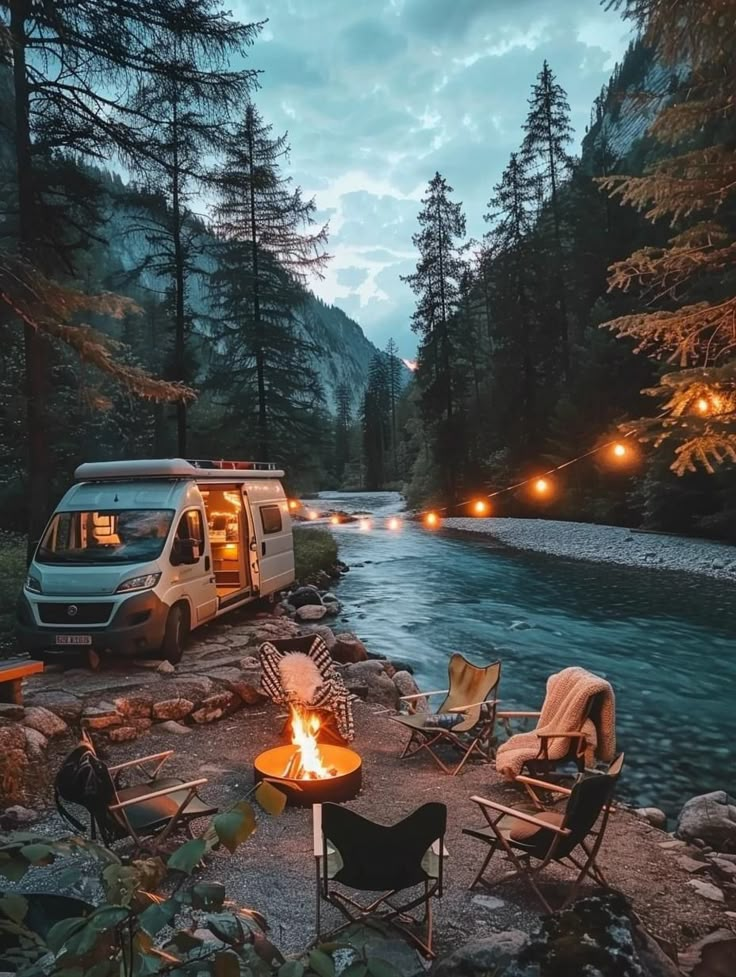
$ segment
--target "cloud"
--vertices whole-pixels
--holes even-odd
[[[469,236],[480,237],[486,228],[481,217],[510,154],[520,143],[530,88],[546,57],[568,94],[578,150],[594,99],[626,47],[627,29],[615,13],[606,11],[592,0],[444,0],[298,0],[233,0],[235,15],[247,21],[269,17],[262,36],[249,51],[248,65],[264,69],[256,102],[276,132],[288,130],[291,146],[290,173],[308,196],[314,194],[319,213],[329,217],[331,265],[313,290],[354,317],[378,346],[393,335],[405,357],[413,357],[417,341],[409,326],[415,298],[398,276],[411,270],[415,261],[411,240],[426,184],[437,169],[445,175],[465,207]]]

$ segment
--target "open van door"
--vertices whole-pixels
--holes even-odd
[[[260,501],[250,497],[253,537],[251,545],[255,552],[251,554],[258,559],[259,587],[261,596],[265,596],[281,589],[293,583],[295,571],[291,521],[286,500]]]

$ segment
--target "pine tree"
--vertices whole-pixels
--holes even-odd
[[[304,285],[311,274],[319,274],[329,258],[326,252],[327,226],[316,226],[314,201],[303,199],[301,191],[280,171],[289,149],[286,135],[274,137],[253,104],[247,104],[241,127],[237,130],[218,181],[219,199],[215,212],[221,239],[220,268],[212,277],[212,286],[223,316],[219,334],[226,348],[225,371],[220,371],[219,390],[244,381],[243,370],[253,370],[253,382],[247,388],[254,404],[258,454],[262,460],[270,460],[286,436],[293,444],[300,436],[304,411],[315,408],[319,383],[307,360],[312,350],[298,325],[305,298]],[[226,365],[230,356],[236,369],[228,382]],[[236,393],[242,401],[243,389]]]
[[[351,459],[351,442],[352,412],[351,404],[352,398],[349,386],[344,382],[339,384],[336,391],[335,448],[335,465],[338,482],[342,482],[346,467]]]
[[[386,480],[386,447],[388,439],[390,422],[389,389],[386,362],[382,354],[378,353],[372,357],[369,369],[369,378],[362,405],[361,418],[363,433],[363,445],[365,480],[365,489],[376,490],[383,488]]]
[[[663,400],[661,416],[640,422],[633,428],[643,439],[669,443],[674,449],[673,469],[678,475],[702,465],[709,473],[726,460],[736,461],[736,353],[734,345],[736,246],[733,217],[736,194],[736,75],[732,53],[736,47],[736,0],[719,0],[718,4],[685,5],[675,0],[622,0],[608,5],[619,7],[640,26],[645,42],[655,47],[658,57],[677,71],[688,64],[688,72],[673,101],[660,110],[649,130],[665,151],[643,176],[611,176],[601,179],[602,186],[621,201],[642,211],[653,223],[668,218],[676,232],[665,247],[646,247],[611,266],[610,287],[626,292],[639,291],[645,304],[643,311],[618,317],[604,324],[618,336],[634,339],[637,350],[673,366],[649,393]]]
[[[570,121],[570,108],[565,90],[558,84],[546,60],[545,61],[529,100],[530,110],[524,126],[525,135],[522,147],[524,162],[528,168],[535,168],[539,179],[538,186],[542,199],[548,199],[552,217],[554,241],[553,254],[555,303],[561,347],[563,374],[569,380],[570,363],[567,306],[566,302],[560,190],[562,183],[570,174],[572,162],[566,148],[572,142],[573,130]]]
[[[397,422],[397,405],[401,387],[401,362],[398,356],[398,347],[394,340],[390,337],[385,348],[387,380],[390,412],[390,431],[392,466],[392,476],[395,480],[398,476],[398,466],[397,443],[398,439]]]

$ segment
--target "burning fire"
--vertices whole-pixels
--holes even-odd
[[[292,742],[295,748],[284,775],[284,779],[301,780],[305,779],[312,780],[327,779],[336,776],[337,771],[324,766],[320,752],[317,737],[321,722],[315,713],[304,715],[297,709],[292,707]]]

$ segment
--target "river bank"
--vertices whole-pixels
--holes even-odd
[[[501,518],[471,518],[455,517],[443,520],[443,529],[473,537],[483,536],[511,548],[600,563],[609,563],[621,566],[662,569],[689,572],[724,580],[736,580],[736,546],[700,539],[645,532],[615,526],[537,519]]]

